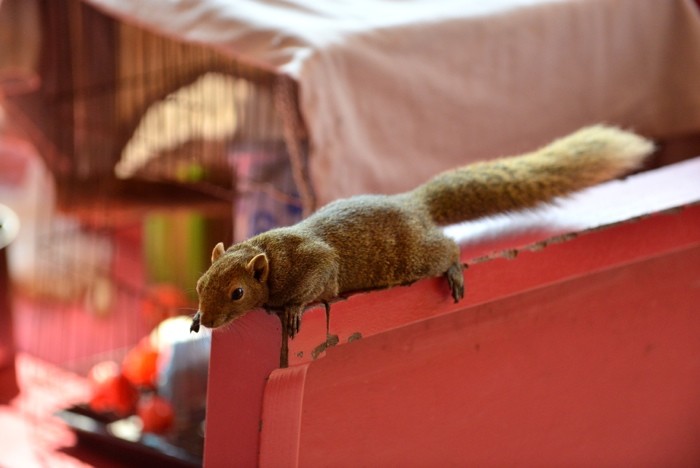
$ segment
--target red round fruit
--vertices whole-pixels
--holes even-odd
[[[138,345],[129,351],[123,360],[121,369],[122,373],[133,385],[154,388],[156,384],[157,372],[158,351],[151,345],[149,339],[144,339]]]
[[[173,425],[174,417],[174,412],[171,404],[164,398],[154,395],[150,395],[142,398],[138,406],[137,413],[143,424],[143,432],[160,433],[164,433]]]
[[[103,413],[112,412],[121,417],[126,416],[133,413],[139,398],[139,394],[137,390],[119,371],[119,366],[115,363],[111,361],[105,361],[94,366],[89,373],[89,378],[93,386],[93,392],[89,404],[90,408],[94,411]]]

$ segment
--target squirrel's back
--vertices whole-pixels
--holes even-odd
[[[640,167],[645,158],[655,149],[650,141],[635,134],[612,127],[597,125],[585,128],[551,143],[536,151],[519,156],[477,163],[442,173],[410,192],[414,202],[423,206],[437,225],[446,225],[499,213],[528,208],[623,175]]]
[[[638,167],[654,147],[650,142],[634,134],[603,126],[594,126],[579,131],[531,153],[520,156],[475,164],[443,173],[412,191],[394,195],[370,195],[335,201],[293,226],[272,230],[235,245],[224,251],[223,244],[218,244],[212,253],[212,265],[198,281],[199,307],[192,329],[197,330],[200,324],[210,327],[222,326],[255,308],[283,309],[283,331],[292,337],[298,330],[303,307],[315,301],[327,302],[339,294],[409,283],[425,277],[444,275],[455,302],[464,296],[464,281],[459,246],[439,226],[493,214],[530,207],[624,174]]]

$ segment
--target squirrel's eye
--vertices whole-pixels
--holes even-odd
[[[238,300],[239,300],[243,297],[244,293],[244,290],[241,288],[237,288],[233,290],[231,294],[231,299],[235,301]]]

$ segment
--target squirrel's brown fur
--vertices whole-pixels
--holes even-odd
[[[406,284],[425,277],[446,275],[455,302],[463,296],[463,278],[458,245],[442,233],[441,226],[484,216],[532,207],[570,193],[624,174],[638,167],[653,150],[653,143],[632,133],[605,126],[591,126],[556,141],[541,149],[525,155],[478,163],[442,173],[412,191],[394,195],[364,195],[332,202],[294,226],[274,229],[232,246],[226,251],[220,242],[212,252],[212,265],[196,284],[200,302],[195,321],[209,327],[219,327],[255,308],[284,311],[286,330],[292,337],[296,333],[303,308],[311,302],[326,302],[343,293]]]

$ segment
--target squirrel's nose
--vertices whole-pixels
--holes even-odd
[[[207,314],[200,312],[202,310],[198,311],[199,317],[199,323],[203,326],[210,328],[215,328],[220,325],[218,316],[214,314]]]

